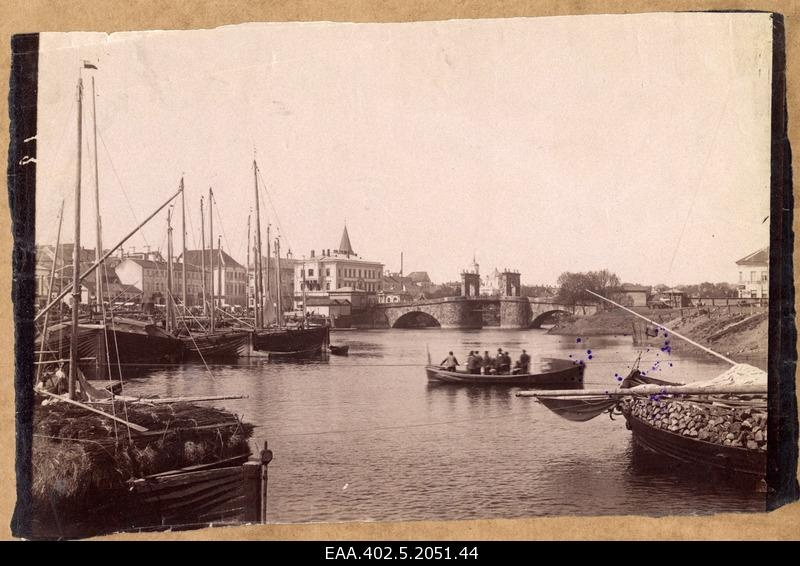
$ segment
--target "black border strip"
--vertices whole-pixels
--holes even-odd
[[[768,413],[767,510],[773,510],[798,498],[797,466],[798,452],[798,436],[795,373],[797,356],[796,345],[797,334],[795,322],[795,297],[793,263],[794,238],[793,231],[793,197],[791,151],[788,135],[788,120],[786,96],[786,57],[784,17],[780,14],[772,14],[773,30],[772,65],[771,194],[770,229],[770,265],[768,363],[769,409]]]
[[[32,381],[34,331],[35,263],[35,204],[36,182],[38,70],[39,34],[22,34],[11,37],[12,58],[9,101],[10,136],[8,169],[9,201],[14,242],[12,254],[12,295],[15,330],[15,351],[16,433],[17,444],[16,459],[16,478],[17,500],[11,523],[12,534],[25,537],[30,531],[32,512],[31,483],[32,485],[31,454],[33,402]]]

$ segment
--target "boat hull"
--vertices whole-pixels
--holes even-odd
[[[252,345],[254,350],[277,355],[311,355],[324,352],[329,340],[329,327],[317,327],[315,328],[283,329],[266,330],[254,332],[252,336]]]
[[[219,332],[211,334],[196,334],[189,337],[180,337],[183,344],[185,358],[190,359],[223,358],[231,358],[238,357],[244,348],[247,346],[250,335],[248,331],[232,331],[228,332]]]
[[[107,379],[109,375],[109,362],[111,366],[111,374],[118,377],[119,369],[126,375],[131,371],[137,372],[142,366],[174,363],[182,359],[183,345],[180,340],[155,329],[143,329],[131,330],[95,324],[79,325],[77,334],[78,342],[79,367],[88,379]],[[46,350],[49,355],[44,359],[68,359],[70,351],[71,325],[66,325],[59,331],[52,332],[45,343],[38,342],[38,348]]]
[[[631,414],[625,414],[628,426],[632,432],[634,441],[641,446],[651,451],[668,457],[676,461],[696,467],[713,470],[722,474],[756,482],[765,478],[767,452],[763,450],[754,450],[738,447],[726,446],[689,437],[652,426],[643,420]]]
[[[507,374],[487,375],[469,374],[465,372],[454,371],[448,371],[433,365],[426,366],[426,371],[429,382],[435,383],[489,386],[493,385],[522,386],[541,388],[552,388],[577,389],[583,386],[584,365],[574,365],[569,361],[568,367],[556,368],[550,371],[533,374]]]

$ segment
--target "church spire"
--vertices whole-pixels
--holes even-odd
[[[355,255],[355,252],[353,251],[346,225],[345,224],[340,243],[339,248],[339,252],[343,254],[349,255]]]

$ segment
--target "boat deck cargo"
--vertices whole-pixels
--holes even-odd
[[[32,466],[32,492],[36,523],[31,527],[37,537],[74,537],[153,525],[142,513],[151,514],[158,510],[146,509],[141,498],[131,491],[131,482],[157,474],[194,466],[208,467],[245,461],[252,454],[248,442],[254,428],[226,410],[186,403],[150,404],[117,402],[100,405],[102,410],[147,428],[147,432],[136,432],[112,420],[65,402],[49,401],[37,405],[34,412]]]

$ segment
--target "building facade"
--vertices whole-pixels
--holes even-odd
[[[633,307],[646,307],[651,294],[651,288],[646,286],[636,285],[626,283],[620,286],[620,301],[624,306]]]
[[[309,258],[295,260],[294,271],[294,293],[295,303],[302,301],[303,291],[307,297],[314,296],[318,297],[331,296],[337,291],[345,288],[363,292],[366,298],[366,304],[377,303],[378,294],[382,289],[384,266],[381,262],[366,260],[355,254],[351,245],[346,226],[342,235],[339,249],[322,249],[319,254],[312,250]],[[352,304],[353,309],[357,308],[356,304]]]
[[[143,259],[139,257],[125,257],[117,265],[115,269],[117,277],[122,284],[137,288],[140,293],[140,303],[146,309],[155,305],[165,305],[169,296],[168,281],[168,263],[164,261],[158,261],[154,259]],[[202,305],[202,282],[201,271],[197,266],[187,265],[187,306]],[[172,292],[178,304],[182,299],[183,264],[175,262],[173,266],[173,287]]]
[[[216,305],[223,307],[245,307],[247,299],[247,269],[239,263],[223,250],[215,249],[213,253],[214,267],[212,272],[211,265],[212,254],[210,250],[186,250],[186,263],[200,272],[204,262],[207,276],[206,283],[207,300],[211,301],[211,281],[213,277]],[[200,297],[202,297],[202,277],[198,276],[198,280],[200,284]],[[194,304],[202,305],[202,298]]]
[[[738,270],[738,277],[737,290],[739,298],[748,298],[769,299],[769,247],[765,247],[740,259],[736,263]]]

